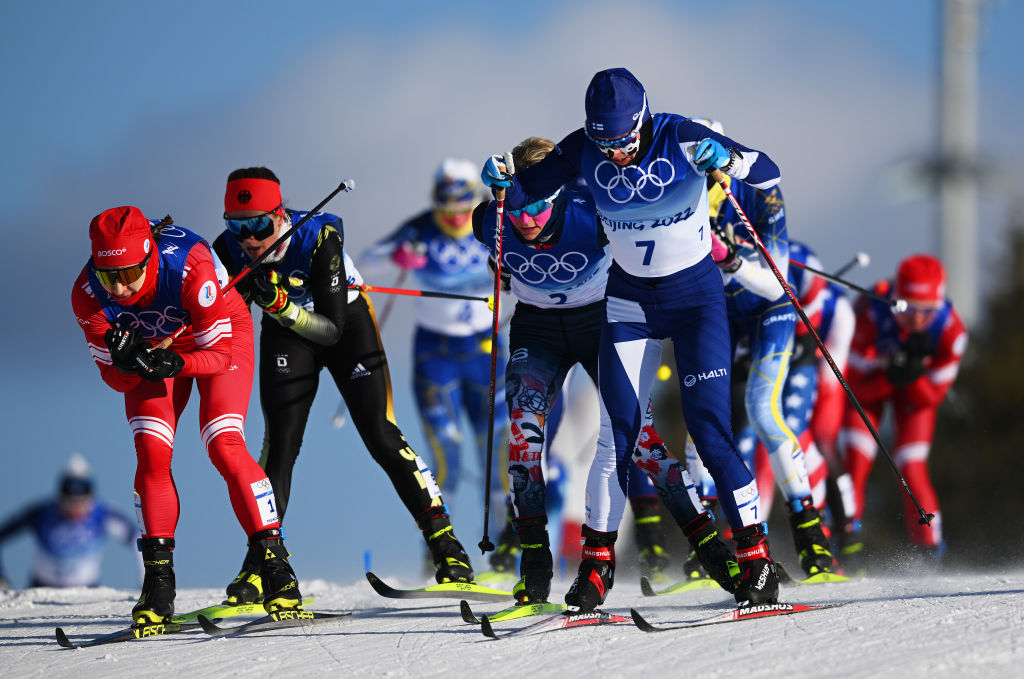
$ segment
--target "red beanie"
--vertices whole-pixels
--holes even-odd
[[[896,286],[898,296],[905,299],[932,302],[944,301],[946,295],[945,272],[940,260],[930,255],[918,254],[904,259],[898,267]]]
[[[150,222],[137,207],[124,206],[109,209],[94,217],[90,224],[89,233],[92,245],[93,266],[102,269],[125,267],[140,264],[153,249],[155,245],[153,240]]]
[[[269,179],[261,178],[240,178],[228,182],[225,194],[225,214],[245,210],[256,210],[264,212],[271,212],[277,210],[282,205],[282,201],[279,183]]]

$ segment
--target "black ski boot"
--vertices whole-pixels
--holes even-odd
[[[491,556],[489,561],[491,570],[498,573],[514,574],[518,565],[521,550],[520,545],[521,540],[510,518],[499,536],[496,550]]]
[[[770,556],[768,542],[762,525],[758,523],[734,531],[733,535],[737,545],[737,559],[740,570],[739,586],[734,593],[735,600],[741,606],[753,605],[765,603],[776,603],[778,598],[778,575],[775,565]]]
[[[661,524],[660,503],[657,499],[645,498],[635,498],[630,501],[634,516],[635,535],[638,549],[638,558],[641,574],[654,582],[668,578],[665,572],[670,563],[669,557],[663,546],[667,542]]]
[[[159,623],[170,619],[174,615],[175,581],[172,552],[175,542],[173,538],[140,538],[138,547],[142,553],[144,568],[144,581],[138,603],[132,608],[132,617],[136,624]]]
[[[527,519],[517,522],[522,553],[520,568],[521,579],[513,588],[513,595],[518,603],[525,604],[543,603],[548,601],[553,575],[553,560],[549,543],[549,537],[546,527],[546,517]]]
[[[284,610],[302,610],[302,598],[296,576],[288,560],[289,554],[283,543],[280,529],[265,529],[255,533],[249,538],[250,551],[259,564],[259,569],[263,594],[263,607],[269,613]]]
[[[801,568],[810,576],[818,573],[831,571],[833,563],[833,558],[829,541],[824,532],[820,518],[811,498],[807,497],[800,500],[802,510],[791,513],[789,518],[794,538],[794,543],[799,554]]]
[[[234,580],[227,586],[225,604],[234,605],[254,604],[262,601],[263,596],[260,572],[261,563],[251,549],[247,549],[240,571]]]
[[[709,577],[713,579],[726,591],[730,593],[735,592],[739,583],[739,567],[735,556],[720,538],[710,513],[704,512],[683,527],[683,531],[690,543],[692,550],[685,566],[688,577],[692,578]]]
[[[439,508],[433,508],[428,517],[420,523],[422,533],[427,543],[436,572],[434,576],[437,583],[442,584],[451,582],[472,583],[474,576],[469,557],[454,534],[448,514]]]
[[[613,587],[615,564],[614,544],[617,538],[617,531],[604,533],[596,531],[585,525],[582,528],[582,535],[585,539],[582,552],[582,559],[577,576],[566,595],[565,600],[567,604],[578,608],[580,612],[592,611],[604,602],[608,592]]]

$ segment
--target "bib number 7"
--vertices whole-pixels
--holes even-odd
[[[653,255],[656,242],[652,240],[647,241],[636,241],[635,246],[639,248],[645,248],[646,250],[643,257],[643,265],[650,265]]]

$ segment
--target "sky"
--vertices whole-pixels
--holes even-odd
[[[234,168],[265,164],[281,177],[285,201],[298,210],[313,206],[346,178],[355,178],[357,190],[337,196],[327,208],[345,218],[346,247],[355,255],[427,204],[431,172],[445,155],[481,161],[533,134],[557,140],[582,124],[585,85],[596,70],[625,65],[646,85],[652,110],[719,119],[731,137],[769,153],[782,169],[790,234],[814,246],[827,266],[836,269],[860,250],[871,254],[872,265],[849,276],[862,285],[890,274],[902,256],[936,249],[934,208],[927,200],[895,190],[894,169],[932,154],[937,136],[938,1],[827,3],[805,1],[705,3],[521,2],[502,7],[482,3],[180,2],[171,4],[51,1],[5,7],[0,84],[4,93],[0,201],[5,206],[0,261],[8,292],[26,291],[6,298],[10,323],[0,350],[7,363],[0,405],[7,472],[0,479],[0,516],[53,491],[59,467],[77,450],[93,464],[100,494],[129,513],[135,459],[120,397],[101,383],[70,310],[70,287],[89,255],[87,228],[90,218],[109,207],[133,203],[150,216],[167,215],[211,240],[220,232],[224,179]],[[288,529],[289,545],[316,578],[360,571],[367,549],[377,563],[419,563],[419,534],[350,426],[335,430],[328,424],[339,398],[328,382],[313,408],[294,478]],[[982,271],[991,272],[1001,253],[1002,230],[1024,187],[1010,164],[1024,154],[1024,57],[1018,43],[1024,3],[992,0],[981,7],[979,64],[979,144],[982,161],[1002,174],[982,196]],[[188,586],[226,584],[241,562],[244,539],[230,511],[224,486],[201,448],[193,403],[180,425],[174,467],[183,506],[178,532],[179,581]],[[427,452],[411,398],[409,300],[401,299],[383,333],[392,368],[399,422],[414,448]],[[457,532],[471,545],[479,539],[482,482],[473,476],[452,501]],[[29,560],[28,540],[3,548],[4,566],[17,577]],[[254,455],[261,445],[263,421],[254,398],[246,436]],[[108,562],[113,585],[135,577],[114,549]]]

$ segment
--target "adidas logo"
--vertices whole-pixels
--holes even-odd
[[[350,377],[350,380],[354,380],[361,377],[369,376],[370,372],[360,363],[357,363]]]

